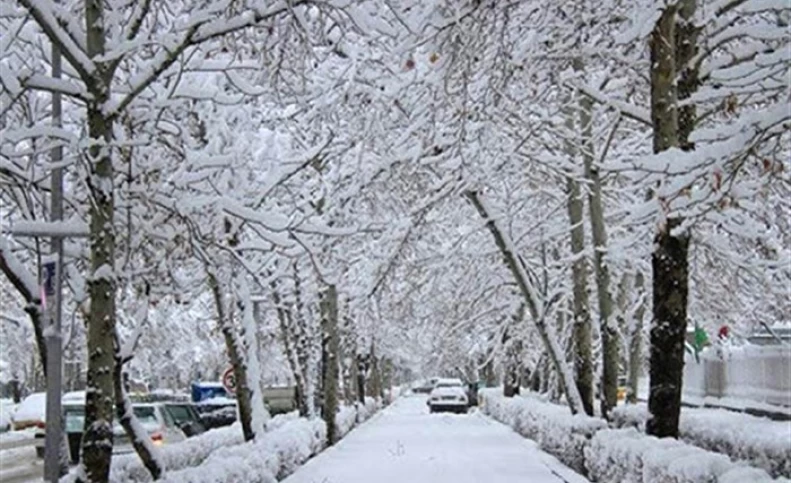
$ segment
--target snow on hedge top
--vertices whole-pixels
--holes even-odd
[[[773,480],[765,471],[732,463],[727,456],[702,449],[671,438],[661,439],[643,434],[633,428],[609,429],[598,431],[585,450],[586,462],[590,477],[596,481],[629,481],[647,483],[681,483],[744,482],[759,483],[777,481],[789,481],[785,479]]]
[[[684,441],[702,448],[723,453],[736,460],[742,460],[765,470],[775,477],[782,476],[791,477],[791,421],[777,421],[722,409],[700,408],[682,408],[679,428],[680,436]],[[613,424],[619,427],[630,426],[643,429],[649,415],[646,404],[619,406],[612,412]]]

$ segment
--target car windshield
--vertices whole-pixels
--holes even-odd
[[[443,381],[438,383],[437,382],[436,388],[461,388],[462,384],[460,382],[452,381]]]
[[[132,411],[142,425],[147,426],[155,426],[159,424],[156,417],[155,408],[152,406],[134,406]]]

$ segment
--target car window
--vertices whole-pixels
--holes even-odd
[[[175,422],[177,426],[182,425],[183,423],[196,421],[196,419],[194,415],[189,406],[181,405],[172,405],[168,405],[163,407],[165,411]]]
[[[64,422],[65,432],[70,433],[75,433],[82,432],[84,427],[85,413],[84,407],[80,406],[71,407],[67,406],[64,409]]]
[[[176,427],[176,423],[173,418],[168,411],[166,411],[164,406],[160,406],[159,408],[160,414],[161,414],[166,426],[171,427]]]

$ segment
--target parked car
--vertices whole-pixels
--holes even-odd
[[[415,382],[412,386],[412,392],[416,394],[429,394],[433,390],[434,384],[429,380],[422,380]]]
[[[224,397],[215,397],[213,398],[204,400],[195,404],[195,408],[199,415],[200,421],[206,429],[211,429],[231,425],[238,419],[238,415],[237,400]]]
[[[66,393],[62,398],[62,421],[63,429],[68,445],[70,461],[75,465],[79,460],[80,450],[85,417],[85,390]],[[113,425],[113,435],[114,439],[113,454],[123,454],[132,450],[131,445],[124,446],[123,442],[128,440],[123,429],[116,419]],[[41,424],[36,430],[34,436],[36,440],[35,444],[37,456],[43,458],[44,452],[46,429],[46,424]]]
[[[45,424],[46,400],[46,393],[41,392],[31,394],[22,401],[16,409],[11,419],[11,424],[12,430],[22,430],[35,427],[43,428]]]
[[[150,403],[148,404],[133,404],[133,412],[143,427],[147,432],[155,445],[172,444],[202,433],[206,430],[200,420],[200,416],[192,404],[186,403]]]
[[[131,409],[155,445],[169,444],[181,441],[187,438],[205,431],[197,413],[192,405],[188,403],[153,403],[149,404],[133,404]],[[85,392],[80,392],[64,394],[62,403],[64,432],[68,442],[70,461],[75,464],[79,461],[79,457],[84,427],[85,415]],[[133,452],[134,448],[129,437],[117,418],[113,420],[113,454],[124,454]],[[45,425],[41,425],[35,432],[37,456],[44,458]]]
[[[434,388],[431,392],[427,401],[427,404],[431,413],[445,411],[461,413],[466,413],[469,407],[469,402],[464,383],[459,379],[440,379],[435,383]]]

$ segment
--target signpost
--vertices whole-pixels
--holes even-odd
[[[233,367],[229,367],[223,374],[222,381],[224,387],[229,394],[236,395],[236,380],[234,371]]]

